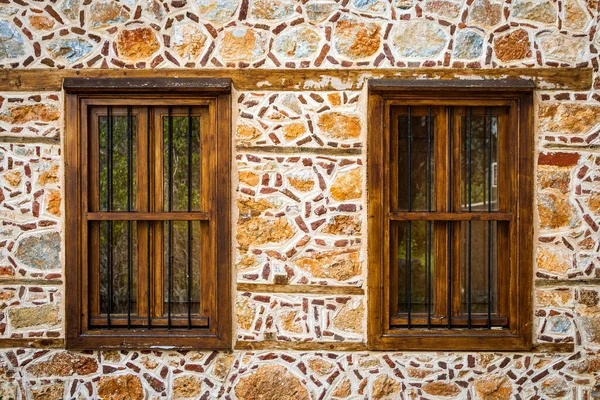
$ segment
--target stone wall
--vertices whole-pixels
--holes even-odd
[[[423,398],[449,397],[490,399],[527,398],[600,398],[600,230],[600,71],[599,0],[352,0],[326,1],[240,0],[85,0],[0,0],[0,74],[33,69],[127,69],[172,68],[185,70],[206,68],[358,69],[435,67],[485,69],[515,67],[531,69],[576,67],[594,69],[590,89],[573,91],[549,86],[536,91],[537,178],[536,184],[535,335],[536,350],[530,353],[371,353],[361,349],[366,341],[366,200],[366,89],[362,84],[346,87],[332,77],[283,90],[270,90],[268,79],[256,83],[256,89],[235,89],[233,101],[234,167],[234,279],[239,287],[235,295],[235,350],[231,353],[159,351],[68,352],[60,348],[64,337],[61,144],[63,97],[61,91],[22,92],[18,81],[0,83],[0,233],[0,355],[0,398],[255,398]],[[6,348],[17,339],[37,340],[37,348]],[[306,293],[290,293],[290,285],[307,288]],[[301,350],[312,344],[323,350]],[[262,293],[251,288],[264,284]]]

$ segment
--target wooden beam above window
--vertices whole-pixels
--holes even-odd
[[[133,70],[125,69],[92,69],[82,70],[64,69],[60,70],[52,69],[0,69],[0,91],[61,91],[64,78],[101,78],[104,82],[109,78],[175,78],[181,80],[188,78],[230,78],[234,87],[239,90],[289,90],[293,91],[310,90],[320,91],[341,90],[361,90],[368,79],[414,79],[449,80],[482,79],[502,80],[509,79],[528,79],[533,81],[537,89],[583,91],[591,89],[593,69],[589,68],[499,68],[477,69],[432,68],[358,69],[310,69],[288,70],[254,69],[224,69],[147,69]]]

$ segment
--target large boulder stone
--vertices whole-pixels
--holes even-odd
[[[66,38],[64,39],[58,39],[51,42],[47,45],[47,49],[53,59],[60,60],[64,60],[68,62],[76,62],[91,53],[95,46],[86,40],[78,38]]]
[[[266,51],[266,39],[258,32],[252,28],[242,27],[229,28],[224,33],[223,40],[221,46],[220,53],[222,58],[227,61],[252,61],[264,55]]]
[[[353,250],[349,251],[332,251],[308,253],[307,255],[300,258],[295,261],[295,265],[302,270],[308,272],[315,278],[332,279],[339,281],[345,281],[361,275],[362,271],[360,259],[360,255],[358,250]]]
[[[160,45],[156,36],[152,28],[146,27],[142,27],[138,28],[121,30],[118,34],[116,42],[118,54],[120,58],[131,61],[141,61],[146,60],[153,56],[160,48]]]
[[[61,265],[60,261],[61,243],[60,233],[56,232],[47,232],[28,236],[19,241],[15,255],[18,260],[30,268],[45,270],[60,269]]]
[[[361,125],[359,117],[356,115],[343,113],[334,111],[321,114],[318,120],[317,125],[323,134],[329,137],[341,140],[355,139],[359,137],[361,132]]]
[[[241,0],[197,0],[197,4],[199,8],[199,13],[201,17],[213,22],[225,22],[232,18],[238,7]]]
[[[289,239],[294,235],[294,231],[286,218],[282,217],[274,219],[268,219],[261,217],[253,217],[251,218],[242,218],[238,221],[237,240],[239,245],[243,247],[260,245],[268,243],[280,243]]]
[[[511,6],[511,13],[513,17],[526,20],[544,23],[545,24],[555,24],[557,17],[557,11],[555,3],[549,0],[514,0]]]
[[[362,59],[367,58],[373,55],[379,50],[381,43],[381,26],[378,24],[365,22],[354,18],[341,18],[336,24],[334,35],[335,46],[338,53],[347,58],[352,59]]]
[[[334,200],[341,201],[359,199],[362,195],[362,172],[360,168],[354,168],[350,170],[341,172],[337,174],[330,189],[331,196]]]
[[[10,308],[8,312],[11,326],[15,329],[32,328],[38,328],[45,326],[55,326],[60,322],[59,309],[56,305],[47,304],[42,306],[26,307]]]
[[[580,225],[580,220],[576,209],[565,194],[554,190],[547,190],[538,194],[538,210],[540,225],[540,229],[549,229],[574,228]]]
[[[528,32],[524,29],[521,28],[514,31],[498,37],[494,42],[494,50],[497,58],[504,62],[508,62],[530,58],[532,56],[531,43]]]
[[[18,59],[26,54],[25,40],[22,34],[12,22],[0,20],[0,60],[7,59]]]
[[[248,375],[242,377],[234,388],[235,394],[239,400],[252,400],[256,399],[269,400],[308,400],[310,397],[308,391],[299,379],[286,368],[280,365],[262,365],[253,372]]]
[[[100,399],[113,400],[144,400],[144,391],[139,377],[129,374],[128,375],[114,376],[103,376],[98,383],[98,395]]]
[[[79,355],[67,352],[61,352],[55,354],[49,359],[45,361],[35,362],[29,365],[26,369],[28,373],[36,377],[50,377],[54,376],[63,377],[70,377],[73,375],[89,375],[98,371],[98,362],[93,358]]]
[[[281,34],[275,41],[273,49],[275,53],[282,58],[297,59],[302,59],[314,55],[318,48],[320,40],[320,35],[315,30],[304,27],[300,27],[289,30]]]
[[[447,45],[448,36],[440,26],[432,21],[426,20],[404,21],[400,21],[393,37],[393,45],[396,49],[402,58],[432,58],[438,56]]]

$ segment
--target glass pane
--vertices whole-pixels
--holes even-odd
[[[422,211],[435,210],[434,172],[434,137],[436,118],[432,115],[429,120],[427,107],[411,107],[411,116],[409,125],[408,111],[398,117],[398,209],[404,211]]]
[[[493,115],[490,120],[486,107],[471,107],[471,116],[461,115],[461,132],[462,138],[461,161],[462,174],[461,191],[461,211],[498,211],[498,117]]]
[[[183,117],[181,108],[177,108],[173,113],[171,119],[172,140],[169,139],[169,117],[163,117],[163,139],[164,153],[163,166],[164,198],[164,211],[170,211],[200,211],[200,116],[191,116],[191,128],[188,123],[187,108]],[[169,159],[169,147],[171,143],[171,159]],[[188,187],[191,193],[191,199],[188,195]]]
[[[135,184],[136,176],[136,117],[132,115],[128,126],[127,110],[123,108],[116,108],[111,110],[111,126],[108,125],[107,115],[99,116],[99,153],[100,189],[99,193],[100,199],[100,211],[122,211],[135,210],[136,198]],[[111,199],[108,198],[108,189],[111,181]]]
[[[434,272],[433,241],[433,222],[422,221],[398,222],[394,228],[396,237],[397,249],[398,283],[398,313],[408,313],[408,299],[411,298],[411,313],[427,313],[428,293],[428,263],[429,267],[429,275],[433,280]],[[431,296],[434,296],[434,285],[431,281]],[[434,298],[430,309],[433,313]],[[408,265],[410,265],[410,286],[409,283],[409,270]],[[411,244],[408,248],[409,236]]]
[[[100,261],[100,297],[101,313],[108,313],[109,291],[111,291],[111,314],[127,314],[128,297],[131,297],[131,315],[137,314],[137,241],[136,237],[137,227],[135,221],[101,221],[100,226],[100,247],[99,251]],[[128,286],[128,266],[130,266],[130,283]],[[112,283],[109,289],[109,276]],[[113,266],[109,271],[109,265]]]
[[[488,262],[491,274],[491,289],[489,295],[491,306],[491,314],[497,313],[497,270],[498,266],[497,229],[497,222],[493,221],[489,222],[490,231],[488,227],[488,221],[471,221],[471,232],[469,236],[469,222],[465,221],[461,223],[461,286],[462,308],[463,313],[468,313],[468,274],[469,266],[468,262],[469,258],[469,238],[471,244],[470,248],[471,288],[471,310],[472,314],[480,313],[487,314],[488,306]]]
[[[164,223],[164,274],[164,315],[168,315],[169,287],[169,268],[171,281],[171,315],[188,315],[188,281],[191,285],[190,289],[191,314],[196,315],[200,314],[200,275],[201,261],[200,256],[201,246],[200,239],[201,235],[200,228],[201,221],[174,221]],[[188,278],[188,266],[191,274]],[[169,245],[169,235],[172,239]]]

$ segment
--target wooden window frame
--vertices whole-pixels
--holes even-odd
[[[160,348],[193,349],[232,349],[231,224],[230,216],[231,202],[231,80],[224,78],[215,79],[207,78],[186,79],[164,78],[65,78],[63,85],[65,92],[65,137],[64,141],[65,175],[65,258],[66,348],[71,349],[137,349]],[[169,331],[163,328],[152,329],[104,330],[88,328],[88,322],[87,269],[87,220],[102,220],[105,212],[88,213],[87,204],[87,129],[86,125],[88,106],[108,103],[117,105],[143,106],[200,105],[208,108],[208,117],[202,128],[209,132],[207,141],[216,152],[209,161],[213,172],[210,178],[215,184],[208,185],[213,189],[206,196],[211,205],[209,212],[196,213],[162,213],[160,220],[208,220],[209,237],[211,241],[208,272],[201,270],[201,276],[210,283],[203,285],[203,298],[209,303],[202,306],[202,314],[207,316],[207,327],[194,328],[187,332],[180,330]],[[150,221],[158,219],[153,213],[136,212],[133,220]],[[118,211],[123,220],[129,220],[133,215]]]
[[[369,123],[367,164],[368,174],[368,290],[368,348],[372,350],[479,351],[527,351],[532,349],[533,257],[533,203],[534,175],[533,82],[524,80],[433,81],[413,80],[370,80],[368,86],[368,119]],[[503,292],[511,295],[508,307],[508,327],[504,330],[488,330],[400,328],[391,325],[389,283],[391,278],[390,265],[389,221],[402,219],[401,214],[390,213],[390,177],[393,173],[390,163],[391,124],[390,119],[391,108],[394,104],[487,106],[497,104],[509,106],[513,131],[511,147],[517,151],[511,157],[515,167],[510,170],[510,177],[514,179],[511,204],[512,212],[508,285]],[[462,217],[455,214],[439,215],[439,219],[445,221]]]

